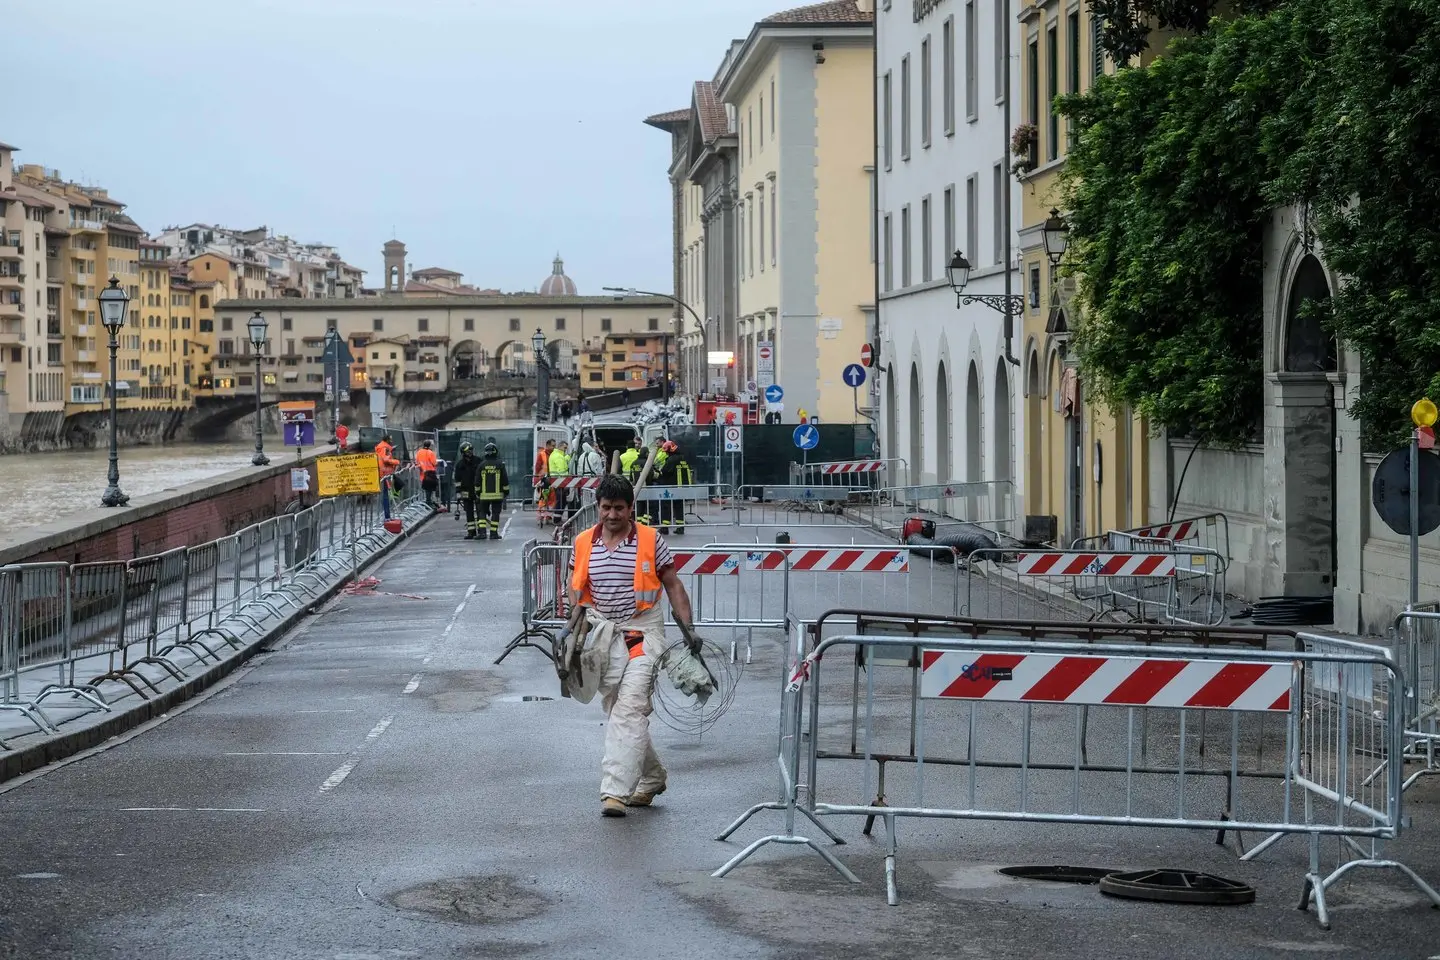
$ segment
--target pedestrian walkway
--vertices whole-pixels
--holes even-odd
[[[814,859],[780,850],[762,853],[721,881],[708,875],[747,841],[779,824],[759,822],[727,844],[711,838],[743,808],[775,791],[775,742],[781,663],[777,646],[758,641],[731,711],[700,741],[656,725],[656,742],[672,778],[657,806],[614,821],[597,815],[603,720],[597,707],[559,699],[553,670],[538,654],[489,665],[518,627],[520,548],[514,517],[509,541],[465,542],[452,522],[432,521],[370,572],[377,582],[338,597],[210,694],[134,738],[0,793],[0,956],[118,960],[135,956],[309,958],[641,957],[760,958],[838,957],[1141,958],[1289,957],[1309,951],[1400,960],[1433,954],[1437,915],[1387,878],[1358,875],[1334,892],[1335,930],[1325,934],[1292,903],[1303,843],[1281,844],[1265,862],[1241,863],[1205,835],[1003,824],[917,823],[907,831],[908,883],[901,907],[885,906],[881,843],[861,837],[855,819],[832,824],[850,843],[835,850],[865,883],[852,888]],[[998,865],[1061,862],[1112,867],[1184,866],[1251,882],[1261,891],[1256,906],[1229,910],[1104,900],[1093,888],[1032,884],[1000,877]],[[1412,864],[1432,877],[1440,867],[1440,829],[1431,817],[1420,817],[1406,844]],[[1440,789],[1423,783],[1411,793],[1417,811],[1440,804]]]

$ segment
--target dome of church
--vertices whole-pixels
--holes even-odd
[[[539,293],[544,296],[577,296],[578,292],[576,285],[564,272],[563,261],[558,254],[553,262],[552,274],[546,278],[540,286]]]

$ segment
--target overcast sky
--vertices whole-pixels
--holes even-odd
[[[671,211],[668,190],[669,139],[641,122],[646,115],[688,106],[692,81],[711,78],[731,38],[745,37],[755,20],[799,3],[774,0],[142,0],[3,0],[10,95],[0,111],[0,140],[22,148],[15,161],[57,166],[65,177],[108,188],[147,232],[198,221],[243,228],[265,225],[299,240],[333,243],[377,285],[382,281],[380,246],[394,236],[407,243],[411,266],[459,269],[470,283],[510,290],[535,289],[558,251],[584,294],[609,284],[671,290]]]

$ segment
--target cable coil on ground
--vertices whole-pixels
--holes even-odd
[[[656,705],[655,716],[667,727],[685,735],[698,737],[708,732],[728,710],[733,703],[744,671],[743,664],[731,662],[729,652],[712,642],[702,639],[701,659],[714,682],[715,690],[703,705],[694,697],[683,694],[674,686],[664,671],[672,652],[680,655],[686,652],[684,639],[677,639],[667,645],[660,659],[659,674],[656,679],[654,700]]]

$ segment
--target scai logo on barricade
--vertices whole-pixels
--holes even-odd
[[[1013,679],[1013,668],[1006,666],[997,666],[974,663],[964,665],[960,672],[960,678],[974,682],[992,682],[1009,681]]]

